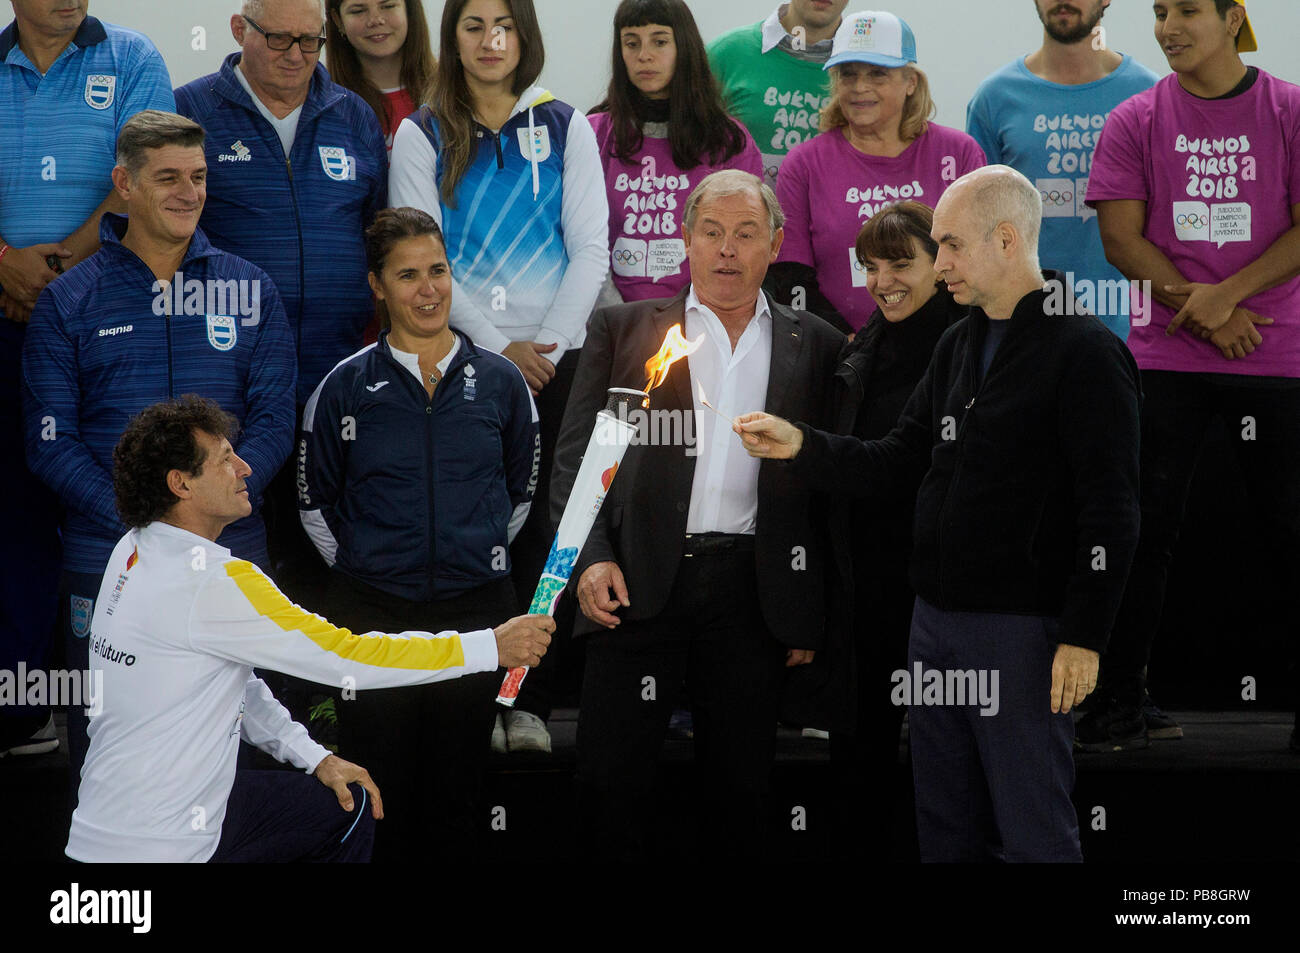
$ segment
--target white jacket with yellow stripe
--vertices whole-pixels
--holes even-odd
[[[235,771],[240,738],[310,773],[329,752],[310,738],[252,672],[253,667],[275,670],[336,687],[359,690],[420,684],[497,668],[497,645],[492,631],[355,635],[291,603],[257,567],[205,538],[166,523],[155,522],[125,534],[112,553],[100,590],[89,636],[92,679],[102,678],[101,711],[91,711],[89,748],[82,771],[78,806],[73,816],[66,853],[78,861],[203,862],[215,852]]]

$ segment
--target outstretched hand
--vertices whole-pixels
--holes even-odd
[[[767,459],[793,459],[802,448],[803,434],[799,429],[784,419],[761,412],[740,415],[733,423],[732,430],[739,435],[746,450],[753,457]]]

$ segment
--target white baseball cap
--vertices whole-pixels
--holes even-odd
[[[833,38],[831,55],[825,65],[825,69],[847,62],[861,62],[893,68],[917,62],[915,38],[913,32],[906,22],[894,14],[880,11],[864,11],[845,15]]]

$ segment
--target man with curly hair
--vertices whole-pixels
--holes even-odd
[[[547,616],[521,616],[494,628],[465,633],[352,634],[290,602],[258,568],[215,542],[226,526],[250,514],[248,482],[253,470],[232,448],[238,423],[211,401],[190,396],[152,405],[133,419],[114,450],[113,488],[122,521],[131,527],[109,558],[91,628],[92,674],[102,681],[102,709],[90,718],[90,742],[66,853],[79,861],[202,862],[367,861],[373,840],[373,820],[383,816],[381,795],[365,769],[332,755],[292,719],[252,668],[278,670],[352,691],[433,682],[505,666],[538,665],[555,626]],[[235,770],[241,739],[306,772]]]

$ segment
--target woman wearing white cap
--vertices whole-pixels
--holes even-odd
[[[844,15],[825,68],[830,71],[830,102],[821,110],[821,133],[790,152],[778,176],[776,191],[786,217],[785,238],[778,261],[769,272],[769,286],[777,300],[815,312],[850,333],[861,329],[876,307],[866,288],[866,275],[855,255],[855,241],[862,224],[884,206],[911,198],[933,207],[947,186],[964,174],[987,163],[983,151],[969,135],[928,121],[935,111],[926,76],[917,66],[915,37],[906,22],[889,12],[866,11]]]

